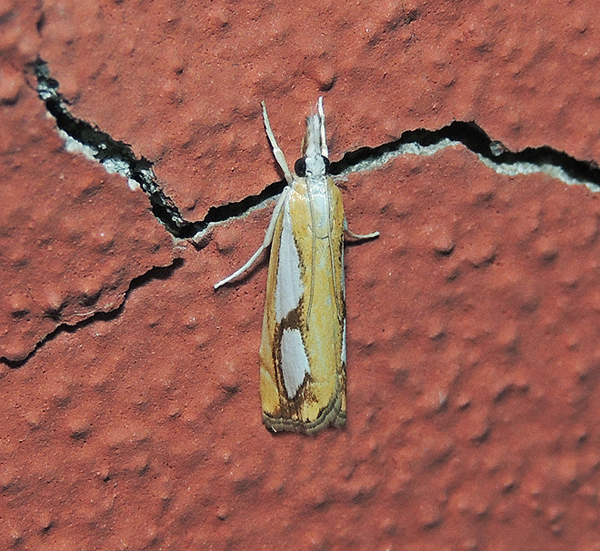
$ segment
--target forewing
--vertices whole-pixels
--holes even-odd
[[[326,196],[319,201],[309,197],[305,182],[299,178],[295,183],[278,219],[271,249],[260,357],[261,371],[261,393],[264,423],[273,431],[292,431],[314,433],[331,424],[338,426],[344,424],[346,408],[345,386],[345,312],[343,266],[343,207],[340,193],[330,179]]]

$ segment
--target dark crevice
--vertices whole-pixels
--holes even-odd
[[[502,143],[493,140],[474,122],[455,121],[439,130],[430,130],[420,129],[404,132],[399,139],[375,148],[362,148],[345,154],[341,160],[331,164],[330,172],[335,175],[350,170],[356,165],[370,160],[374,161],[398,150],[404,145],[411,144],[417,144],[423,147],[433,146],[445,140],[459,142],[474,153],[480,155],[496,164],[513,165],[528,163],[541,167],[546,164],[562,169],[571,179],[600,186],[600,169],[595,162],[578,160],[565,153],[546,146],[534,148],[527,148],[518,152],[513,152],[504,147]]]
[[[286,184],[283,180],[269,185],[258,195],[249,196],[238,202],[210,208],[204,220],[193,222],[185,220],[175,204],[159,187],[150,161],[143,157],[137,158],[128,144],[113,139],[106,133],[94,126],[73,116],[68,110],[66,101],[58,91],[59,83],[51,77],[46,63],[39,58],[34,65],[34,71],[38,81],[37,91],[49,111],[56,119],[58,128],[93,152],[93,156],[110,171],[115,166],[121,167],[119,172],[138,183],[143,191],[147,194],[154,214],[170,233],[179,238],[190,238],[196,236],[211,224],[223,222],[231,218],[244,216],[251,209],[280,194]],[[365,147],[345,154],[341,160],[331,163],[330,171],[334,176],[351,171],[359,164],[370,163],[375,166],[378,160],[400,150],[404,145],[413,144],[423,147],[434,146],[448,140],[460,143],[473,152],[499,165],[516,165],[527,163],[540,167],[549,166],[559,168],[572,180],[600,188],[600,169],[595,162],[577,160],[563,152],[545,146],[514,152],[507,150],[500,142],[494,141],[474,122],[456,121],[438,130],[418,129],[404,132],[399,139],[375,148]]]
[[[249,196],[240,201],[216,207],[211,207],[208,211],[203,221],[195,224],[199,231],[204,230],[209,224],[223,222],[231,218],[242,216],[255,207],[267,200],[278,196],[283,190],[286,182],[282,180],[268,185],[260,194]]]
[[[47,63],[38,58],[33,67],[37,82],[37,91],[40,98],[45,102],[47,110],[56,120],[58,128],[75,140],[90,149],[94,157],[110,171],[116,171],[111,167],[120,166],[118,172],[138,183],[143,191],[148,195],[154,215],[170,233],[179,238],[191,238],[207,228],[210,223],[222,222],[236,216],[240,216],[268,199],[279,195],[285,186],[284,181],[276,182],[268,186],[259,194],[247,197],[238,202],[210,208],[202,221],[191,222],[184,219],[176,205],[159,187],[150,161],[144,157],[137,158],[129,145],[113,139],[106,133],[87,122],[72,116],[67,107],[68,103],[59,92],[59,83],[51,77]]]
[[[113,139],[106,133],[88,123],[73,116],[66,107],[67,103],[58,91],[59,83],[51,77],[47,64],[42,60],[38,58],[34,65],[34,72],[37,79],[37,91],[39,96],[45,103],[48,111],[56,120],[58,128],[77,141],[90,149],[94,157],[105,166],[118,164],[122,168],[119,172],[138,183],[143,191],[148,195],[154,215],[176,237],[189,237],[195,234],[193,225],[185,221],[174,203],[157,185],[156,178],[152,169],[152,163],[144,157],[137,158],[128,144]]]
[[[117,318],[123,311],[127,302],[127,298],[130,292],[141,287],[147,283],[154,280],[165,280],[172,276],[173,272],[182,266],[184,262],[181,258],[176,258],[170,265],[162,267],[154,267],[150,269],[145,273],[133,279],[132,280],[120,304],[112,310],[106,311],[98,311],[81,321],[73,324],[65,323],[60,324],[50,333],[36,343],[35,347],[24,359],[15,361],[4,358],[0,358],[0,362],[13,369],[19,368],[29,361],[40,348],[63,333],[73,333],[98,321],[111,321]]]

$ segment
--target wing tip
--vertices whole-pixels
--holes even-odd
[[[263,412],[263,423],[269,431],[274,433],[291,432],[314,435],[329,427],[342,429],[346,423],[346,411],[342,409],[344,401],[339,393],[335,400],[332,400],[327,407],[322,410],[317,418],[312,421],[305,421],[298,419],[275,417]]]

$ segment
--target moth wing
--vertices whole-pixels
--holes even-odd
[[[264,424],[272,431],[288,431],[315,433],[332,424],[338,426],[344,425],[346,414],[345,333],[345,314],[343,248],[344,215],[341,193],[329,178],[326,197],[319,201],[312,197],[312,212],[305,181],[295,180],[293,187],[276,223],[271,249],[260,355],[261,378],[260,385]]]

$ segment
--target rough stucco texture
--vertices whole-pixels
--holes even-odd
[[[420,1],[361,1],[338,7],[333,1],[313,0],[294,7],[294,3],[158,1],[142,9],[138,3],[44,1],[40,50],[42,58],[48,61],[76,115],[94,123],[116,139],[132,144],[135,151],[154,161],[168,193],[188,216],[200,219],[209,207],[256,193],[277,176],[261,129],[259,100],[267,102],[284,151],[296,156],[304,130],[304,116],[318,94],[331,89],[326,98],[334,152],[381,144],[412,128],[438,128],[453,120],[474,120],[513,150],[546,144],[585,160],[600,157],[598,128],[589,124],[589,114],[597,110],[600,41],[597,10],[588,2],[539,1],[534,8],[494,0],[458,2]]]
[[[15,1],[0,6],[0,127],[0,199],[0,346],[7,361],[0,366],[0,549],[55,550],[317,549],[322,550],[598,550],[600,473],[600,289],[599,197],[583,186],[569,186],[546,175],[508,176],[497,174],[461,145],[428,157],[407,155],[341,182],[350,227],[358,232],[381,231],[379,240],[347,248],[348,366],[348,427],[314,437],[269,434],[260,423],[257,362],[266,274],[264,264],[239,283],[214,292],[211,285],[243,263],[263,239],[269,208],[215,227],[199,248],[173,240],[152,216],[145,194],[80,155],[67,152],[35,91],[29,63],[42,56],[76,114],[155,163],[159,182],[189,220],[200,220],[210,207],[257,193],[278,177],[261,125],[258,100],[267,100],[275,132],[291,163],[299,147],[304,116],[318,95],[324,93],[332,160],[352,149],[384,143],[413,128],[437,129],[455,119],[474,121],[512,150],[544,144],[583,160],[599,160],[599,12],[587,2],[539,2],[521,7],[492,2],[357,3],[341,7],[314,1],[296,7],[257,3],[183,3],[45,2],[27,8]]]
[[[3,146],[4,155],[0,167],[0,260],[2,271],[0,282],[0,356],[12,361],[24,360],[46,336],[60,326],[77,324],[99,312],[109,312],[119,307],[132,279],[145,273],[153,267],[170,264],[172,240],[157,223],[148,208],[148,200],[141,191],[131,192],[120,177],[106,174],[103,168],[81,156],[67,153],[51,119],[44,119],[44,104],[27,88],[17,103],[9,108],[17,118],[5,120]]]

